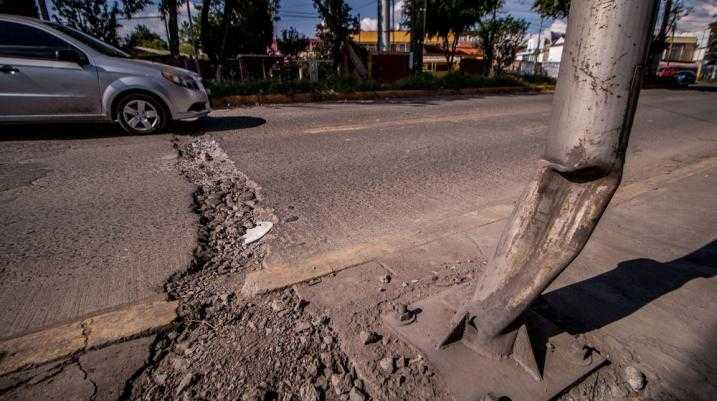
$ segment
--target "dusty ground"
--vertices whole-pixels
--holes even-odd
[[[512,196],[523,184],[540,148],[550,97],[527,96],[364,105],[301,105],[222,112],[202,130],[212,135],[195,138],[185,135],[157,137],[167,178],[160,189],[181,181],[182,193],[171,206],[187,212],[193,224],[181,234],[198,241],[182,248],[187,256],[179,262],[156,254],[156,259],[171,266],[157,283],[169,298],[181,302],[176,326],[155,336],[113,345],[0,379],[0,399],[112,399],[343,400],[450,400],[449,389],[428,361],[384,327],[380,315],[453,286],[470,282],[488,261],[501,221],[480,227],[460,241],[429,239],[422,227],[440,217],[489,205]],[[545,312],[560,304],[569,314],[552,316],[570,332],[583,335],[600,350],[619,350],[608,355],[613,362],[561,396],[563,401],[654,399],[673,400],[673,394],[709,395],[715,378],[698,374],[711,366],[709,345],[694,340],[710,321],[683,322],[683,318],[713,311],[714,245],[682,259],[714,237],[710,169],[690,175],[683,185],[655,183],[653,191],[608,213],[592,247],[541,304]],[[638,117],[626,184],[651,176],[665,176],[714,154],[714,94],[648,93]],[[248,273],[267,268],[269,256],[290,259],[405,232],[426,239],[426,244],[277,292],[249,298],[238,293]],[[666,332],[665,325],[679,324],[686,339],[681,343],[665,333],[665,345],[646,356],[635,344],[652,344],[659,340],[630,328],[650,321],[650,316],[660,317],[653,330]],[[599,309],[591,313],[589,305],[563,304],[567,296],[587,290],[601,306],[617,300],[626,310]],[[260,242],[243,247],[240,236],[261,219],[275,222],[274,230]],[[625,368],[636,366],[647,379],[646,389],[635,392],[626,381]],[[684,286],[705,296],[675,311]],[[633,293],[617,283],[624,279],[652,289]],[[682,347],[690,344],[708,347],[681,359]],[[409,122],[385,125],[385,117],[403,114]],[[665,375],[678,369],[688,386],[675,386],[676,376]],[[152,201],[148,207],[167,210],[167,203]],[[21,175],[31,182],[37,169],[33,167]],[[7,179],[7,186],[17,186],[26,179]],[[467,114],[467,120],[455,120],[452,115]],[[425,221],[419,217],[427,210],[433,210]],[[170,241],[161,245],[170,249],[177,245]],[[514,119],[503,116],[514,108]],[[196,133],[196,125],[181,128]],[[125,140],[113,137],[106,145]],[[687,262],[688,270],[674,270]],[[663,266],[662,275],[651,274]]]

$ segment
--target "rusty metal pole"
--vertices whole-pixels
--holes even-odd
[[[451,326],[441,345],[461,337],[474,349],[487,355],[501,357],[511,353],[517,330],[516,322],[524,311],[577,256],[583,248],[620,183],[628,140],[638,99],[646,56],[656,10],[656,0],[572,0],[566,44],[553,103],[554,107],[545,153],[536,177],[529,186],[514,211],[509,223],[502,234],[493,259],[479,278],[474,294],[458,311],[451,321]]]

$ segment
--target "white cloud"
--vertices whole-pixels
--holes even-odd
[[[550,31],[562,33],[565,33],[567,28],[567,22],[563,20],[555,20],[551,25],[546,31]]]
[[[377,29],[377,19],[375,18],[363,17],[360,22],[360,26],[362,31],[376,31]]]
[[[709,23],[713,22],[717,16],[717,5],[711,1],[707,0],[698,0],[688,15],[681,18],[678,24],[678,32],[689,32],[704,31]]]
[[[403,8],[404,0],[397,0],[394,4],[392,13],[393,21],[393,29],[397,30],[401,29],[401,24],[404,18]],[[377,18],[363,17],[360,22],[361,30],[364,31],[376,31],[377,29],[378,22]]]

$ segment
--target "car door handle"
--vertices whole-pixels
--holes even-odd
[[[7,74],[14,74],[20,71],[16,68],[10,65],[2,65],[4,66],[0,67],[0,71]]]

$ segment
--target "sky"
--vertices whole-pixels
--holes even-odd
[[[315,27],[319,20],[310,0],[283,0],[279,12],[280,20],[277,24],[278,31],[286,28],[293,27],[306,35],[312,35]],[[717,0],[686,0],[686,5],[692,9],[691,13],[682,19],[678,30],[687,33],[703,31],[708,23],[714,20],[717,15]],[[540,16],[531,10],[534,0],[507,0],[503,11],[516,17],[523,18],[530,23],[529,33],[537,33],[540,29]],[[347,0],[353,11],[354,15],[360,15],[362,30],[376,29],[377,0]],[[566,26],[565,21],[544,21],[544,26],[555,31],[564,31]],[[397,23],[401,20],[401,0],[393,0]]]
[[[277,34],[282,30],[292,27],[307,36],[313,36],[315,27],[319,21],[318,15],[313,7],[313,0],[280,0],[279,20],[274,27]],[[686,4],[691,10],[690,14],[682,18],[678,27],[678,32],[703,36],[706,26],[717,17],[717,0],[685,0]],[[533,0],[506,0],[503,12],[529,21],[529,33],[536,36],[541,27],[540,16],[531,10]],[[362,30],[376,30],[377,0],[346,0],[352,9],[352,13],[360,18]],[[140,23],[146,25],[163,36],[167,35],[161,19],[150,17],[159,15],[155,6],[148,6],[138,17],[128,21],[119,21],[124,25],[120,35],[124,36]],[[543,24],[543,36],[551,31],[564,32],[566,27],[565,21],[559,20],[545,20]],[[393,0],[394,4],[394,17],[397,28],[402,20],[402,0]],[[178,0],[180,7],[180,23],[187,20],[186,13],[186,0]],[[194,16],[198,13],[194,4],[200,4],[201,0],[190,0],[190,7]]]

